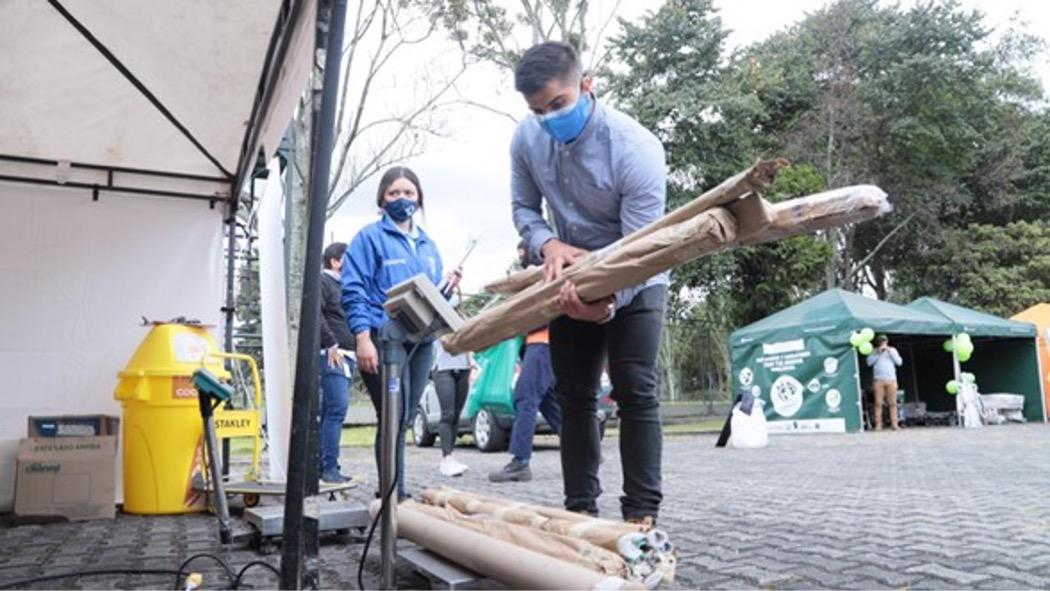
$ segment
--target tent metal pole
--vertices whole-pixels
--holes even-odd
[[[857,398],[857,409],[861,432],[865,431],[865,421],[863,401],[864,393],[862,389],[860,377],[861,366],[860,359],[860,353],[854,348],[853,350],[854,354],[856,390]]]
[[[316,510],[305,511],[307,498],[318,494],[318,456],[319,424],[318,417],[320,345],[320,276],[322,265],[323,232],[327,208],[332,153],[334,142],[338,86],[346,12],[346,0],[319,0],[315,25],[315,75],[319,68],[323,79],[315,80],[309,91],[312,105],[308,219],[300,327],[298,338],[285,505],[280,587],[285,590],[319,586],[318,533],[318,516]]]
[[[1042,357],[1039,345],[1040,338],[1037,327],[1037,333],[1034,339],[1034,345],[1038,372],[1039,394],[1041,403],[1043,422],[1047,422],[1047,411],[1045,385],[1048,377],[1044,374],[1045,368],[1042,367]]]
[[[911,371],[914,388],[914,400],[917,404],[919,401],[919,396],[915,356],[915,348],[913,343],[909,343],[911,362]]]
[[[957,347],[957,343],[954,333],[951,337],[953,346],[952,345],[953,378],[957,383],[961,383],[961,366],[956,349]],[[960,392],[955,395],[956,401],[956,416],[957,426],[963,427],[963,419],[961,393]]]

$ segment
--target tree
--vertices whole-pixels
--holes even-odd
[[[357,9],[348,16],[348,39],[343,58],[339,106],[337,114],[337,138],[329,187],[328,217],[332,216],[352,193],[368,179],[390,166],[423,153],[427,137],[440,133],[441,123],[437,115],[447,105],[443,100],[470,65],[471,60],[465,55],[450,65],[441,53],[423,64],[419,52],[437,41],[438,21],[427,13],[425,2],[401,0],[358,0]],[[415,66],[408,72],[400,71],[409,54],[414,56]],[[398,93],[385,92],[382,100],[375,99],[381,88],[397,86]]]
[[[924,257],[941,232],[980,220],[1009,221],[1025,156],[1023,139],[1036,118],[1031,106],[1042,98],[1042,89],[1024,70],[1039,48],[1037,41],[1019,31],[1007,31],[997,43],[991,43],[981,13],[963,11],[955,2],[927,2],[907,10],[880,6],[868,0],[840,0],[813,14],[794,27],[740,53],[731,65],[736,77],[763,100],[762,133],[774,138],[771,147],[795,161],[812,164],[832,187],[860,182],[876,183],[890,194],[897,211],[883,219],[828,234],[836,255],[828,271],[828,286],[871,287],[883,299],[891,294],[893,273],[904,270],[921,277]],[[779,100],[786,91],[793,100]]]
[[[993,43],[980,13],[963,10],[954,2],[926,2],[909,9],[880,5],[872,0],[838,0],[767,39],[727,57],[723,52],[725,33],[710,0],[669,0],[638,25],[624,23],[614,42],[610,84],[620,105],[656,132],[667,147],[671,169],[670,202],[677,204],[762,156],[781,155],[812,169],[827,187],[873,182],[889,192],[896,211],[880,220],[823,233],[832,255],[826,262],[823,287],[870,288],[884,299],[895,290],[920,291],[928,256],[945,234],[974,223],[1005,223],[1050,211],[1047,156],[1050,151],[1042,90],[1026,68],[1041,49],[1040,43],[1022,31],[1006,31]],[[679,274],[679,285],[715,293],[739,277],[741,257],[721,254]],[[778,264],[752,267],[752,279],[781,271],[783,262],[812,258],[785,251]],[[775,247],[751,262],[774,260]],[[738,319],[749,318],[766,308],[762,303]],[[783,293],[781,281],[772,281],[773,293]]]
[[[1044,222],[1017,221],[1001,226],[974,224],[942,234],[924,269],[923,292],[908,295],[929,295],[1003,316],[1010,316],[1036,303],[1050,301],[1050,226]]]
[[[589,73],[601,72],[610,59],[611,48],[607,42],[608,27],[619,12],[623,0],[616,0],[607,14],[597,14],[590,0],[520,0],[516,3],[493,0],[424,0],[431,18],[440,23],[465,56],[472,61],[489,64],[505,75],[512,74],[520,56],[529,46],[546,41],[558,41],[570,44],[579,52],[584,70]],[[489,111],[516,121],[519,117],[473,100],[462,93],[458,93],[458,102]]]

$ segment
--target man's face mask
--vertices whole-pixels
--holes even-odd
[[[418,202],[402,197],[385,203],[384,209],[393,221],[399,223],[403,222],[411,218],[418,208]]]
[[[575,140],[582,132],[589,118],[592,103],[589,93],[581,91],[575,103],[553,112],[538,116],[537,117],[542,128],[557,141],[567,144]]]

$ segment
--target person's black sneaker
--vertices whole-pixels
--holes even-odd
[[[524,482],[531,481],[532,477],[531,470],[528,464],[519,462],[516,460],[512,460],[501,469],[489,473],[489,480],[493,482]]]

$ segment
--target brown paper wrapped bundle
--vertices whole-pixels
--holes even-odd
[[[769,209],[773,219],[767,227],[749,236],[740,236],[740,244],[745,245],[758,244],[778,240],[786,237],[814,232],[869,220],[891,211],[891,206],[884,191],[875,185],[854,185],[772,204]]]
[[[615,244],[608,248],[589,254],[586,259],[568,268],[562,278],[555,282],[534,285],[466,322],[460,330],[443,338],[447,349],[456,352],[479,350],[545,323],[558,316],[557,295],[564,281],[573,281],[584,301],[596,301],[622,288],[639,284],[652,276],[697,257],[730,247],[765,243],[787,237],[869,220],[892,210],[884,191],[873,185],[856,185],[770,205],[754,194],[736,201],[724,208],[714,208],[692,219],[663,229],[628,245]]]
[[[629,244],[616,243],[593,253],[567,270],[558,280],[534,285],[518,293],[484,313],[467,320],[459,330],[442,338],[445,349],[453,354],[484,349],[514,335],[526,332],[561,315],[557,302],[558,293],[566,281],[572,281],[583,301],[597,301],[622,289],[642,283],[650,277],[708,253],[722,249],[736,239],[737,220],[724,208],[716,207],[680,223],[663,228]]]
[[[666,227],[682,222],[714,207],[728,204],[748,194],[756,194],[772,185],[781,169],[790,164],[785,158],[759,162],[657,220],[623,238],[619,243],[626,245]],[[540,281],[543,276],[541,268],[530,268],[510,275],[503,279],[492,282],[484,287],[485,291],[495,294],[511,294],[516,293]],[[589,264],[590,255],[577,262],[574,266],[581,266]]]
[[[413,508],[428,515],[538,553],[562,560],[601,574],[626,579],[629,575],[628,567],[624,559],[616,552],[598,546],[583,539],[555,533],[499,519],[487,518],[465,514],[451,505],[439,506],[424,504],[418,504]],[[404,506],[400,505],[399,514]]]
[[[614,553],[618,553],[617,543],[622,536],[634,533],[644,533],[648,528],[644,525],[601,519],[548,507],[483,496],[444,487],[440,489],[428,489],[422,493],[422,502],[439,507],[451,507],[463,514],[470,516],[484,516],[556,534],[584,540]]]
[[[398,505],[398,534],[468,569],[506,584],[511,588],[528,589],[645,589],[643,585],[629,581],[620,576],[605,574],[565,559],[573,555],[562,547],[560,556],[551,556],[551,549],[555,544],[550,537],[536,538],[536,531],[526,527],[502,522],[490,522],[498,525],[478,524],[468,517],[452,513],[455,509],[427,506],[410,500]],[[587,544],[592,551],[586,560],[593,562],[600,555],[607,560],[608,552],[580,540],[562,537],[572,545]],[[515,533],[513,542],[481,532],[494,527],[499,528],[506,533],[511,527],[527,531]],[[379,501],[375,501],[370,508],[374,515],[379,509]],[[625,562],[617,556],[620,563],[626,572]],[[538,544],[538,549],[527,547]]]

